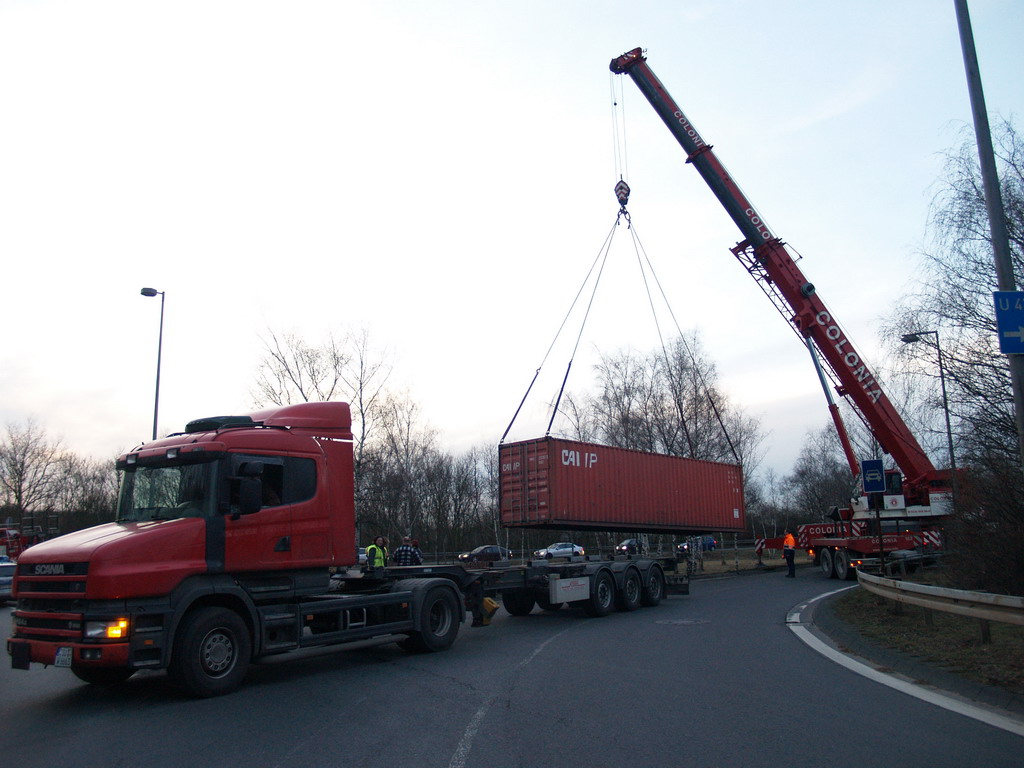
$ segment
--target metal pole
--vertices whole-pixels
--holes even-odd
[[[955,484],[955,477],[956,467],[948,402],[944,373],[944,367],[941,348],[938,331],[934,331],[936,339],[936,350],[937,350],[941,389],[947,435],[947,440],[951,473],[954,477],[953,481]]]
[[[148,297],[154,297],[158,295],[161,297],[160,320],[158,340],[158,352],[156,376],[156,383],[154,403],[154,410],[152,434],[152,439],[156,441],[158,432],[158,418],[160,379],[162,348],[162,338],[164,318],[164,308],[165,292],[148,287],[145,287],[140,290],[141,295]]]
[[[966,0],[954,0],[955,7],[979,154],[980,165],[984,192],[990,227],[999,291],[1017,291],[1005,222],[1003,205],[995,163],[990,131],[973,34]],[[1008,358],[1018,439],[1018,450],[1022,470],[1024,470],[1024,355],[1009,354]]]
[[[162,351],[162,337],[164,317],[164,308],[165,292],[160,291],[161,301],[160,319],[158,341],[158,357],[157,361],[153,424],[152,435],[153,440],[157,440],[159,402],[160,378]]]

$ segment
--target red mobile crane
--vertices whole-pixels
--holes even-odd
[[[836,525],[801,526],[798,537],[799,545],[815,552],[815,559],[828,576],[853,577],[851,566],[862,556],[873,552],[938,545],[938,521],[952,511],[949,470],[937,470],[881,388],[874,375],[797,264],[782,240],[775,236],[714,153],[651,70],[640,47],[611,60],[610,71],[630,76],[687,154],[686,162],[694,166],[745,237],[731,251],[804,341],[816,366],[846,458],[855,477],[860,477],[860,467],[825,377],[841,397],[846,397],[884,451],[892,456],[899,470],[885,472],[885,493],[878,495],[861,494],[851,501],[851,508],[835,511]],[[871,518],[897,521],[913,519],[921,530],[913,535],[875,533],[884,541],[866,536]]]

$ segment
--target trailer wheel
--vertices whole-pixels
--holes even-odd
[[[502,593],[502,603],[508,613],[514,616],[526,616],[531,612],[534,606],[535,600],[533,595],[524,591],[506,591]]]
[[[136,670],[124,667],[107,668],[91,667],[72,667],[73,674],[85,683],[102,686],[115,685],[124,682],[134,675]]]
[[[206,607],[193,612],[184,619],[175,640],[169,672],[173,681],[195,695],[201,697],[210,697],[228,693],[240,684],[248,669],[251,653],[251,642],[248,628],[240,616],[229,609],[217,607]]]
[[[613,576],[607,571],[602,571],[595,576],[592,584],[590,597],[582,604],[585,613],[591,617],[600,617],[608,615],[612,611],[615,600],[615,588]]]
[[[822,573],[826,578],[835,578],[835,569],[834,565],[833,552],[830,548],[825,547],[821,549],[820,556],[820,561],[819,565]]]
[[[664,597],[665,591],[665,577],[661,568],[657,566],[652,566],[648,572],[647,576],[642,586],[641,599],[641,604],[645,606],[650,607],[658,605]]]
[[[629,568],[624,572],[622,586],[621,590],[617,592],[615,601],[617,609],[621,611],[634,611],[640,607],[642,588],[642,581],[639,572],[633,568]]]
[[[854,574],[854,570],[850,566],[848,550],[844,549],[839,549],[835,551],[833,559],[836,578],[843,580],[850,580]]]
[[[552,603],[548,596],[536,595],[535,599],[537,606],[541,608],[541,610],[549,612],[558,611],[563,607],[564,603]]]
[[[446,650],[454,644],[459,628],[459,604],[451,589],[443,586],[436,586],[427,591],[418,614],[418,629],[410,634],[406,639],[398,643],[403,649],[416,652],[434,652]]]

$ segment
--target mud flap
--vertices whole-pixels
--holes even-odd
[[[10,641],[9,648],[11,655],[11,664],[13,669],[19,669],[26,670],[30,669],[31,653],[31,649],[29,643],[25,642]]]

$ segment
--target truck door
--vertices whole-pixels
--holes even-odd
[[[257,468],[262,490],[262,505],[258,512],[234,518],[230,514],[225,518],[224,545],[224,568],[228,571],[287,569],[322,563],[327,556],[327,532],[315,530],[315,526],[304,525],[302,521],[310,518],[310,508],[316,505],[316,463],[314,458],[244,454],[234,454],[232,458],[232,475],[237,475]],[[234,506],[238,501],[233,499],[229,502]]]

